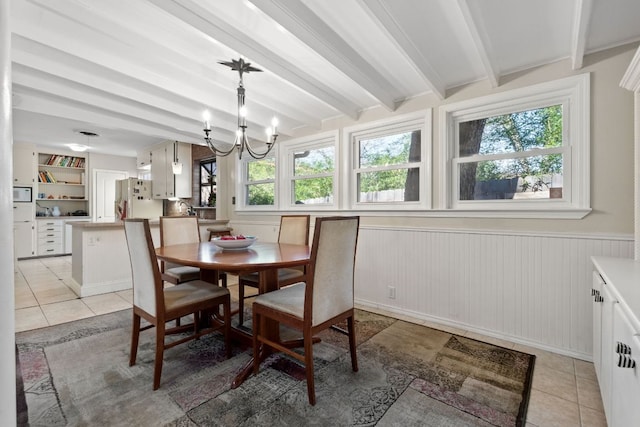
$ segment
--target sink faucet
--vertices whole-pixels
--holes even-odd
[[[187,215],[191,216],[196,214],[195,211],[192,206],[185,202],[181,200],[179,202],[179,210],[182,215],[182,207],[183,205],[187,207]]]

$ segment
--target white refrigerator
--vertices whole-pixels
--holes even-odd
[[[116,180],[116,187],[115,214],[117,219],[136,218],[159,219],[163,214],[163,200],[152,199],[152,181],[132,178],[122,180]]]

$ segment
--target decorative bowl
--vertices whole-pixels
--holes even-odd
[[[212,239],[212,242],[219,247],[224,249],[231,250],[236,250],[245,249],[252,245],[256,240],[257,242],[257,237],[253,236],[244,236],[244,239],[224,239],[221,237],[216,237]]]

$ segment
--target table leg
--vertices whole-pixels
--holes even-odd
[[[259,293],[261,294],[267,292],[273,291],[278,289],[278,280],[277,269],[272,269],[268,270],[259,271]],[[253,370],[253,364],[254,360],[252,357],[243,367],[234,380],[231,385],[232,389],[236,388],[242,384],[251,374]],[[261,329],[265,331],[268,336],[275,341],[279,341],[279,323],[269,319],[263,319],[264,324],[261,325]],[[262,362],[272,351],[263,347],[263,349],[260,353],[260,362]]]

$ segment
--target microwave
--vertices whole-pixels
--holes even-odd
[[[19,202],[30,203],[33,201],[32,194],[32,187],[28,186],[13,186],[13,202]]]

